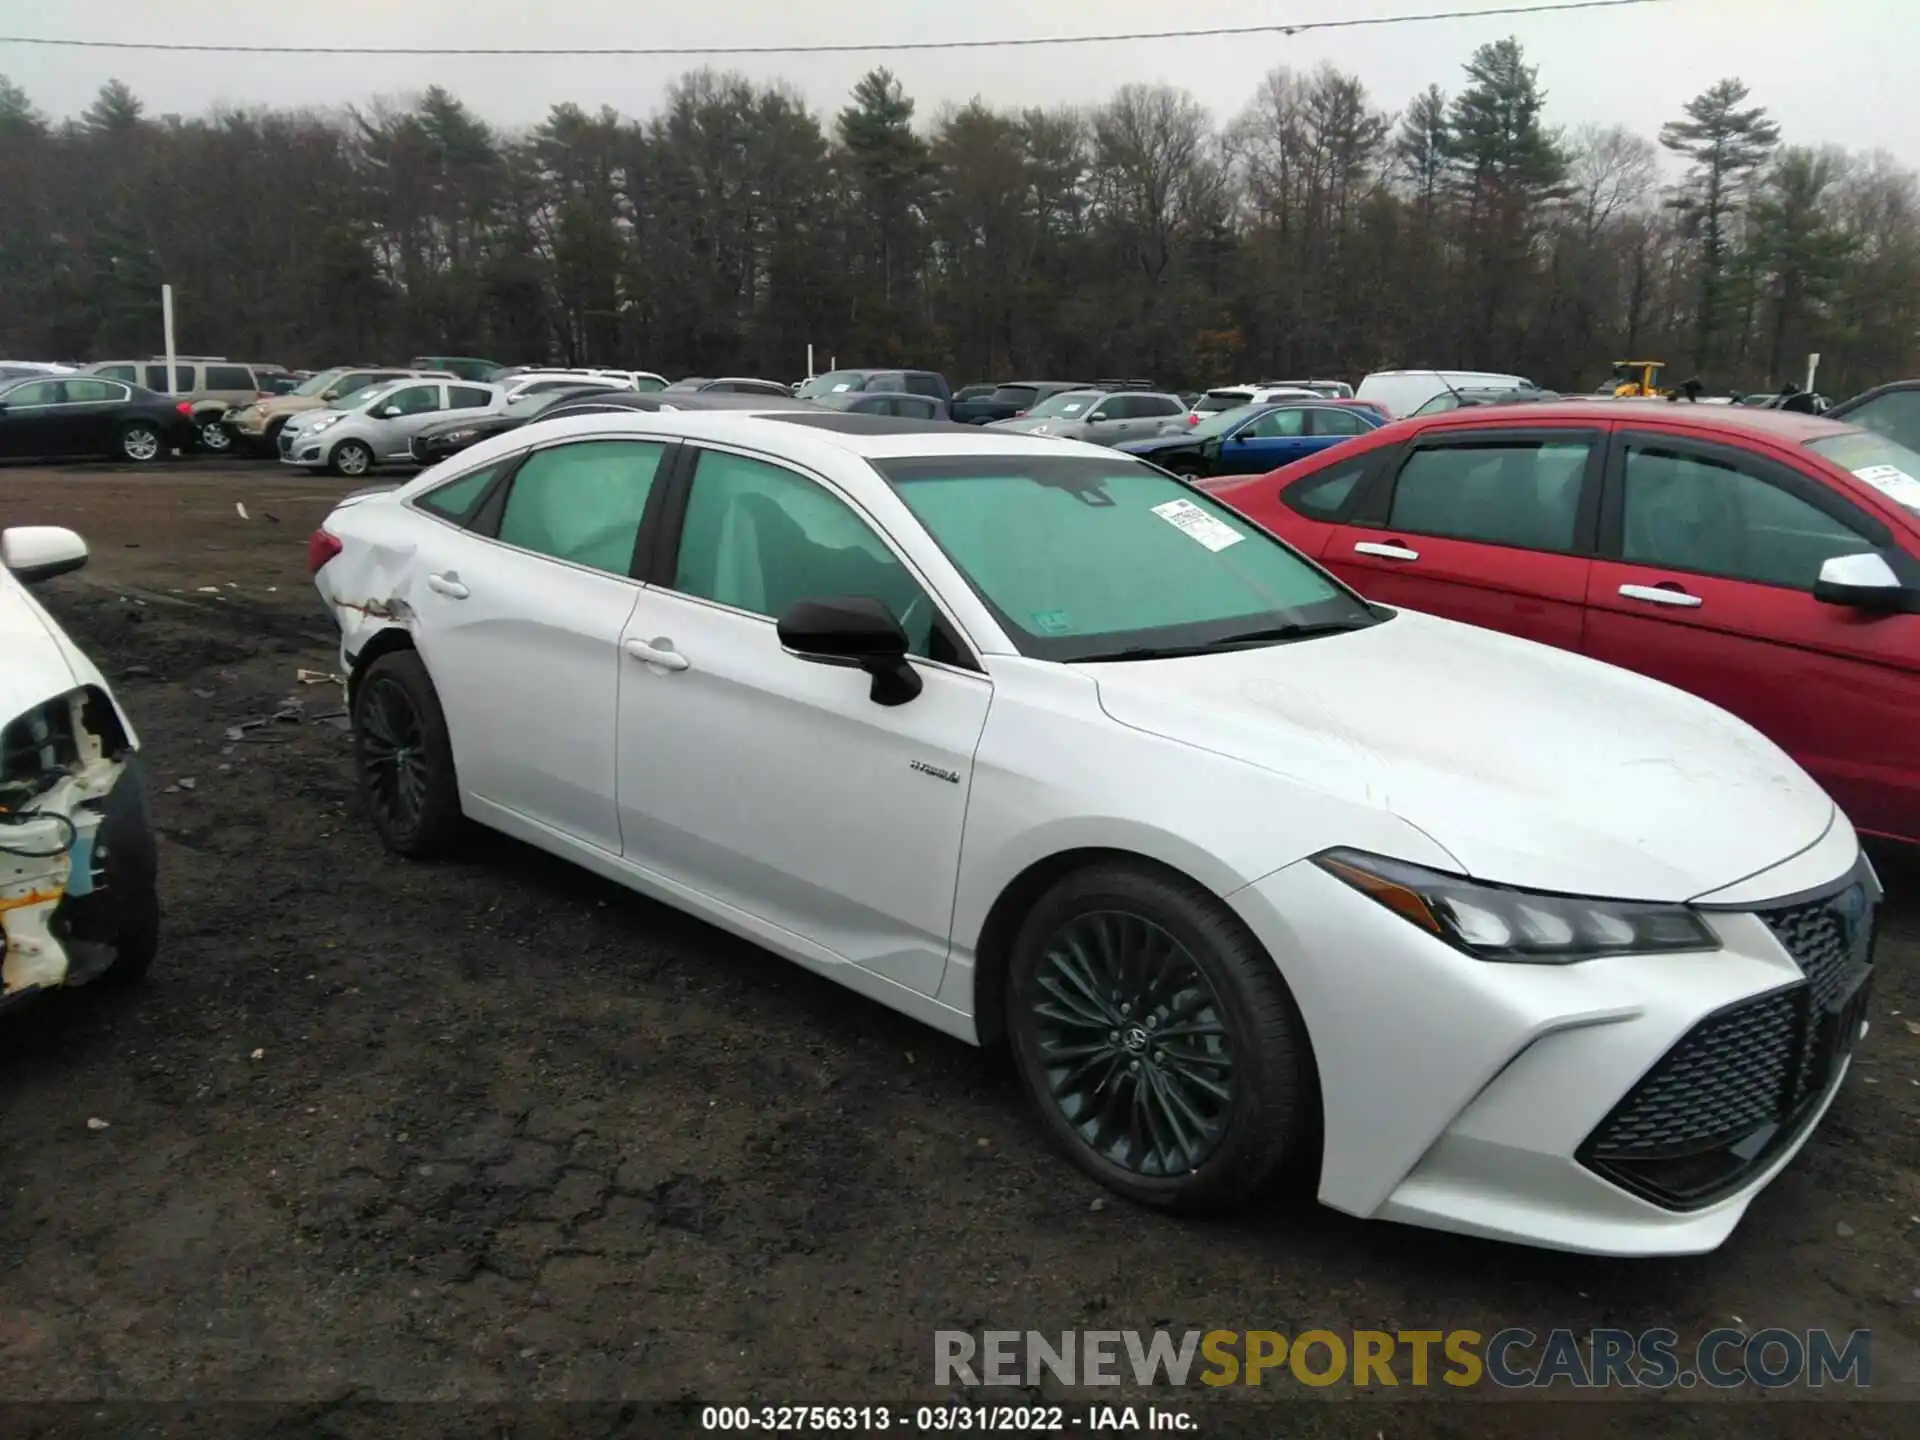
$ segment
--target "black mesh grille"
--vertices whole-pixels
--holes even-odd
[[[1677,1209],[1711,1203],[1761,1168],[1803,1128],[1851,1047],[1864,1011],[1871,964],[1873,907],[1864,884],[1856,880],[1830,896],[1757,913],[1802,968],[1804,979],[1778,991],[1738,1003],[1701,1021],[1654,1065],[1580,1148],[1581,1162],[1656,1203]]]

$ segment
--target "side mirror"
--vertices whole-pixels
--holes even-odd
[[[868,597],[838,597],[796,601],[776,623],[780,644],[801,659],[814,663],[860,669],[873,676],[870,697],[877,704],[894,707],[914,699],[924,687],[920,674],[907,662],[908,639],[900,624],[881,602]]]
[[[1232,442],[1238,444],[1243,443],[1247,443],[1251,436],[1244,430],[1234,434],[1230,437]]]
[[[51,526],[15,526],[0,532],[0,562],[24,584],[33,584],[82,568],[88,560],[88,549],[82,537],[71,529]]]
[[[1087,423],[1092,423],[1105,422],[1114,418],[1110,413],[1103,411],[1096,411],[1086,417]]]
[[[381,409],[380,414],[381,418],[396,418],[402,415],[402,411],[400,407],[396,405],[387,405]]]
[[[1820,602],[1882,612],[1902,611],[1914,608],[1915,594],[1904,586],[1884,556],[1876,551],[1829,558],[1821,567],[1813,592],[1815,599]]]
[[[330,402],[336,399],[340,398],[342,392],[336,387],[323,390],[318,398],[324,401]]]

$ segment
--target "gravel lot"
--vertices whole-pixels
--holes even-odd
[[[1722,1324],[1874,1330],[1875,1395],[1920,1395],[1920,984],[1920,864],[1882,856],[1891,894],[1869,1038],[1826,1125],[1719,1254],[1676,1262],[1598,1262],[1358,1222],[1292,1198],[1226,1224],[1176,1222],[1112,1201],[1050,1152],[1004,1067],[732,938],[505,840],[481,839],[461,862],[422,867],[390,861],[357,815],[336,688],[296,683],[296,668],[334,669],[333,633],[305,575],[304,540],[345,483],[234,465],[0,470],[0,523],[69,523],[90,539],[93,564],[41,593],[107,673],[142,732],[156,783],[166,939],[148,986],[125,998],[76,993],[0,1018],[0,1399],[299,1402],[298,1426],[353,1434],[351,1401],[744,1400],[866,1403],[927,1400],[935,1328],[1445,1328],[1670,1326],[1691,1337]],[[1646,1434],[1916,1433],[1913,1404],[1584,1406],[1271,1405],[1309,1392],[1179,1398],[1212,1434],[1521,1435],[1580,1413]],[[672,1420],[593,1412],[599,1433],[669,1434]],[[56,1429],[111,1412],[88,1410],[31,1412]],[[228,728],[285,709],[298,714],[228,739]]]

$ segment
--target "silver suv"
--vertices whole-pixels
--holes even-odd
[[[1075,439],[1105,445],[1147,438],[1186,429],[1186,408],[1178,396],[1168,393],[1139,390],[1108,390],[1088,389],[1060,392],[1039,403],[1019,418],[993,422],[988,429]]]
[[[345,476],[362,476],[379,464],[412,464],[411,441],[415,434],[454,413],[487,414],[505,410],[506,390],[498,385],[448,379],[410,378],[366,387],[335,408],[312,411],[290,418],[279,433],[278,449],[281,462],[308,468],[323,468]]]

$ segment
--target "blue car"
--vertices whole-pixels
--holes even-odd
[[[1359,406],[1332,402],[1280,401],[1242,406],[1213,414],[1183,433],[1120,443],[1115,448],[1148,460],[1175,473],[1192,477],[1266,473],[1368,432],[1384,423],[1378,412]]]

